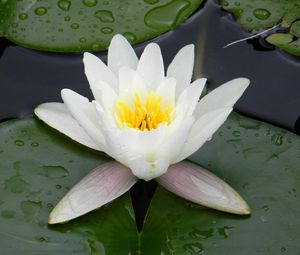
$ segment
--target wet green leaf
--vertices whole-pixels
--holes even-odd
[[[138,43],[147,40],[167,31],[179,25],[199,7],[203,0],[134,0],[130,1],[124,0],[115,1],[85,0],[76,1],[66,0],[58,0],[54,1],[46,0],[35,1],[27,0],[22,1],[14,0],[7,1],[3,0],[0,3],[0,33],[12,41],[26,47],[42,50],[64,52],[77,52],[106,50],[113,35],[118,33],[122,34],[132,43]]]
[[[300,27],[299,23],[300,15],[300,0],[245,0],[241,1],[235,0],[219,0],[224,9],[232,13],[239,24],[244,28],[248,30],[257,30],[269,28],[280,23],[280,28],[286,29],[286,36],[278,35],[275,36],[271,35],[267,37],[267,41],[272,44],[293,55],[300,56],[300,46],[298,40],[300,36]]]
[[[299,166],[300,162],[300,138],[293,134],[282,129],[254,120],[243,117],[237,114],[233,114],[209,143],[192,156],[191,160],[209,169],[234,187],[246,200],[252,208],[252,215],[248,217],[241,217],[219,212],[198,206],[187,202],[166,191],[162,188],[158,189],[152,202],[144,228],[142,239],[142,255],[159,254],[160,250],[165,254],[200,254],[219,255],[223,254],[238,255],[246,255],[261,254],[265,255],[286,254],[294,255],[300,253],[300,247],[298,240],[300,233],[300,202],[299,198],[300,176]],[[156,248],[152,247],[155,242]]]

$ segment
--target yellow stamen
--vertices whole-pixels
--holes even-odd
[[[159,124],[163,124],[168,125],[171,123],[172,119],[171,113],[173,109],[173,104],[166,107],[161,107],[161,102],[163,98],[154,92],[150,92],[146,97],[144,102],[141,101],[139,94],[135,93],[133,100],[133,108],[130,107],[127,102],[120,100],[116,103],[116,107],[115,118],[117,123],[120,128],[126,126],[132,128],[138,129],[142,131],[147,131],[152,130],[157,128]]]

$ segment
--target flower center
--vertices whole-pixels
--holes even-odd
[[[161,107],[161,103],[162,97],[158,95],[154,92],[149,92],[146,98],[142,104],[139,94],[135,93],[133,103],[133,107],[130,107],[128,103],[121,100],[117,101],[116,106],[115,118],[120,128],[126,127],[138,129],[142,131],[149,131],[157,128],[159,124],[163,124],[167,125],[171,123],[172,119],[171,112],[173,109],[173,105],[170,105],[165,108]]]

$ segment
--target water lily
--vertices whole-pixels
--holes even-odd
[[[86,98],[69,89],[62,89],[61,94],[63,103],[44,103],[35,108],[35,114],[46,123],[72,139],[90,148],[106,153],[116,161],[99,166],[67,193],[50,214],[49,223],[57,223],[70,220],[97,208],[111,201],[130,189],[138,179],[150,180],[154,178],[167,189],[191,201],[221,210],[239,214],[249,214],[250,210],[245,201],[228,185],[211,173],[194,164],[181,161],[188,157],[200,148],[206,141],[211,139],[216,130],[222,125],[232,110],[233,106],[243,93],[249,84],[249,80],[244,78],[234,79],[222,85],[199,100],[207,79],[197,79],[191,83],[194,63],[194,45],[187,45],[179,51],[165,72],[160,47],[154,43],[147,44],[139,60],[131,46],[123,36],[117,34],[112,40],[108,50],[108,62],[106,66],[98,57],[86,52],[83,59],[85,72],[95,99],[91,102]]]

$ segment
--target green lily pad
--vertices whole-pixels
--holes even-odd
[[[200,254],[219,255],[223,254],[238,255],[246,255],[261,254],[265,255],[286,254],[300,254],[300,246],[298,241],[300,234],[300,202],[299,198],[300,176],[299,166],[300,162],[300,138],[295,135],[280,128],[241,116],[233,113],[231,116],[211,141],[191,157],[192,161],[209,169],[232,185],[245,199],[251,205],[252,213],[251,217],[241,217],[215,211],[192,204],[160,188],[157,191],[152,202],[144,228],[142,242],[145,246],[142,251],[142,255],[158,254],[160,250],[165,254]],[[150,247],[154,243],[158,243],[155,251]]]
[[[142,1],[138,0],[126,1],[128,0],[111,1],[107,0],[103,1],[97,0],[82,0],[78,1],[64,0],[53,1],[47,0],[34,1],[28,0],[21,1],[17,0],[2,0],[0,3],[0,34],[12,41],[23,46],[35,49],[60,52],[77,52],[106,50],[113,35],[118,33],[122,34],[132,43],[138,43],[155,37],[179,25],[185,20],[199,7],[203,0],[146,0]]]
[[[281,35],[284,33],[275,36],[271,35],[267,37],[267,41],[277,47],[293,55],[300,56],[300,44],[298,40],[300,36],[300,24],[298,20],[300,19],[300,0],[280,1],[282,0],[245,0],[241,1],[233,0],[220,0],[222,7],[233,14],[238,23],[245,29],[250,30],[266,29],[278,24],[283,28],[287,29],[286,36]],[[291,40],[287,40],[288,38],[292,38]]]
[[[146,218],[142,233],[137,233],[131,201],[128,193],[102,208],[63,225],[47,226],[47,217],[52,208],[67,191],[94,167],[110,160],[102,154],[82,147],[56,132],[32,117],[27,117],[2,123],[0,127],[0,245],[2,254],[31,254],[35,255],[46,254],[103,254],[114,255],[131,254],[156,255],[167,254],[253,255],[300,254],[300,247],[298,243],[300,218],[299,186],[300,182],[300,138],[292,133],[277,127],[233,113],[212,140],[189,159],[207,168],[232,185],[246,200],[252,208],[252,215],[243,217],[215,211],[188,202],[170,193],[159,187],[156,191]]]
[[[128,193],[101,209],[78,219],[62,225],[48,226],[47,221],[49,213],[53,207],[68,190],[93,168],[109,160],[108,158],[74,144],[63,136],[43,125],[40,121],[29,117],[18,120],[9,121],[0,125],[0,240],[1,254],[29,254],[33,255],[60,254],[128,254],[133,250],[137,249],[137,238],[135,220],[130,197]]]

